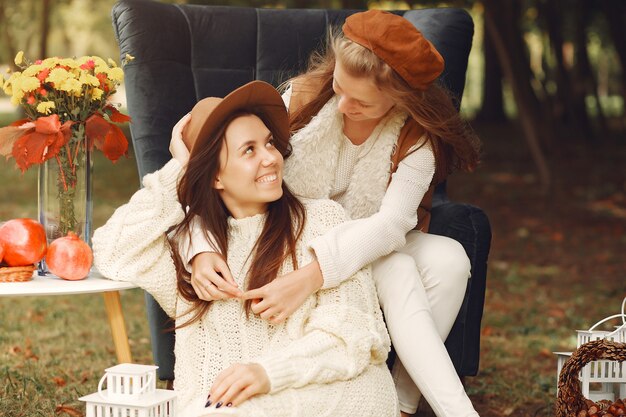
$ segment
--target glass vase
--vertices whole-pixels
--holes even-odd
[[[78,129],[72,129],[72,136],[67,146],[63,147],[55,157],[48,160],[39,166],[38,191],[38,202],[39,222],[44,226],[48,245],[57,238],[66,236],[70,230],[91,247],[92,221],[92,174],[93,166],[91,152],[85,144],[85,136],[82,124]],[[38,269],[39,275],[47,275],[49,272],[44,259],[40,263]]]

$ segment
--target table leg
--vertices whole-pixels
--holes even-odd
[[[118,363],[131,363],[132,361],[131,353],[121,304],[119,291],[110,291],[103,293],[104,300],[110,326],[115,347]]]

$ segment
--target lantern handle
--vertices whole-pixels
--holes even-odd
[[[107,373],[105,373],[99,381],[97,391],[100,397],[106,400],[107,398],[102,392],[102,387],[104,382],[107,377]]]
[[[618,327],[613,331],[607,334],[605,338],[613,335],[617,333],[624,328],[626,328],[626,315],[625,311],[626,303],[626,296],[623,300],[621,307],[621,313],[610,316],[603,319],[599,321],[589,328],[588,331],[593,331],[596,327],[605,322],[612,319],[618,318],[622,318],[622,325]]]
[[[154,375],[155,374],[151,373],[147,375],[149,376],[148,377],[146,382],[143,386],[139,391],[140,392],[136,393],[138,395],[143,393],[156,382],[152,381],[154,380]]]
[[[133,394],[134,395],[138,395],[144,393],[154,382],[154,374],[150,373],[148,376],[146,383],[137,393]],[[102,388],[103,384],[106,379],[108,374],[106,373],[105,373],[99,382],[97,391],[100,397],[106,400],[108,399],[108,391],[106,397],[103,393],[103,392]]]

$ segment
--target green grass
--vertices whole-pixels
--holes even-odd
[[[451,176],[448,186],[451,199],[480,206],[488,214],[493,230],[482,333],[480,372],[477,377],[466,379],[466,389],[482,417],[541,417],[551,415],[556,393],[556,358],[551,352],[575,348],[575,329],[587,328],[600,319],[617,312],[624,294],[626,231],[623,171],[626,149],[613,145],[563,147],[563,158],[554,164],[555,176],[563,182],[557,194],[548,196],[540,194],[536,175],[523,140],[513,126],[477,128],[487,150],[484,162],[474,174]],[[83,394],[93,392],[104,369],[117,363],[101,295],[82,295],[71,297],[46,297],[0,298],[0,416],[53,416],[58,405],[84,410],[76,399]],[[94,183],[94,225],[101,225],[117,206],[127,201],[139,184],[132,152],[114,165],[96,152]],[[36,169],[23,175],[9,161],[0,163],[0,220],[23,216],[36,217]],[[134,361],[148,364],[152,362],[142,291],[122,291],[122,300]]]
[[[77,401],[80,396],[94,392],[104,369],[117,363],[102,296],[97,294],[71,296],[0,298],[0,401],[0,416],[20,417],[66,415],[65,413],[55,414],[57,406],[64,405],[81,411],[85,408]],[[96,150],[94,161],[94,227],[101,226],[117,207],[126,202],[138,187],[139,183],[134,156],[132,149],[114,165]],[[13,159],[0,162],[0,221],[21,217],[37,218],[37,167],[33,167],[23,174],[16,168]],[[134,361],[140,363],[152,364],[152,359],[142,291],[136,289],[120,292]],[[0,126],[4,126],[17,117],[11,114],[2,114],[0,118]]]

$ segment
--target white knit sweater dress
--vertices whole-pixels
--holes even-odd
[[[177,330],[175,350],[175,389],[178,394],[178,415],[187,417],[203,406],[214,379],[222,370],[235,363],[258,363],[266,370],[271,384],[270,394],[255,396],[238,407],[241,416],[251,417],[392,416],[399,416],[396,392],[385,362],[391,344],[379,309],[371,272],[367,267],[336,287],[313,294],[284,324],[272,325],[253,314],[247,320],[239,300],[214,301],[207,315],[193,324]],[[181,171],[180,163],[173,159],[160,170],[143,178],[144,188],[138,191],[127,204],[119,207],[105,225],[95,231],[93,239],[94,263],[101,273],[108,278],[136,283],[154,296],[169,316],[186,320],[189,304],[177,294],[175,271],[164,233],[183,218],[183,212],[176,198],[176,183]],[[265,214],[242,219],[229,219],[229,244],[227,261],[239,288],[245,288],[251,250],[262,229]],[[305,200],[307,219],[303,234],[297,245],[297,259],[301,266],[309,263],[312,255],[306,243],[343,221],[345,217],[340,205],[326,200]],[[294,269],[288,261],[280,273],[285,273]]]

